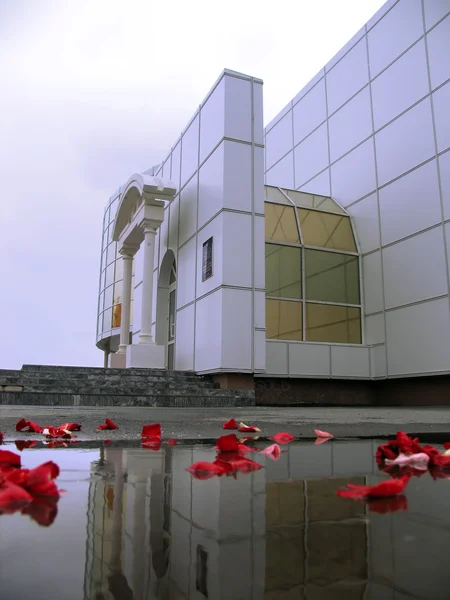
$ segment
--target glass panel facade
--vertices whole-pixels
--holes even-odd
[[[360,308],[320,304],[306,303],[306,341],[341,343],[361,344],[361,313]]]
[[[108,286],[113,283],[114,279],[114,269],[115,265],[116,264],[112,263],[107,267],[106,272],[105,286]]]
[[[351,222],[348,216],[332,214],[313,210],[298,209],[302,234],[304,244],[306,245],[353,252],[357,251],[353,234]]]
[[[104,231],[107,227],[109,223],[109,220],[110,210],[111,209],[107,208],[104,215],[103,227]]]
[[[302,295],[301,268],[301,248],[265,243],[265,250],[266,290],[266,296],[301,299]]]
[[[111,203],[110,208],[110,212],[109,219],[110,223],[113,223],[118,206],[118,204],[119,198],[117,198]]]
[[[113,306],[112,325],[113,328],[119,328],[121,324],[121,318],[122,304],[117,304]]]
[[[271,241],[300,244],[300,241],[298,229],[294,211],[294,207],[283,206],[271,203],[265,203],[265,236],[267,241]]]
[[[116,260],[115,265],[116,265],[115,270],[115,281],[123,279],[123,261],[122,256],[121,258],[119,254],[119,258]]]
[[[360,304],[359,260],[357,256],[336,253],[309,249],[305,249],[305,296],[307,300],[311,300],[349,304]]]
[[[116,282],[114,285],[113,304],[119,304],[121,301],[123,286],[123,280]]]
[[[111,329],[112,311],[111,307],[110,309],[105,310],[103,314],[103,332],[107,331]]]
[[[289,206],[284,195],[275,187],[266,185],[265,221],[266,242],[265,249],[266,315],[266,339],[302,340],[304,328],[304,341],[362,344],[360,296],[359,256],[357,250],[350,217],[332,198],[288,190],[283,190],[298,208]],[[301,322],[304,314],[306,323]]]
[[[105,310],[106,308],[110,308],[112,306],[113,292],[113,285],[110,285],[110,286],[106,288],[104,293],[105,295],[104,306]]]
[[[266,195],[266,200],[269,202],[273,202],[290,206],[292,205],[286,196],[276,187],[267,186],[265,187]]]
[[[268,339],[291,340],[302,341],[302,303],[300,302],[270,299],[266,299],[266,336]]]
[[[116,254],[116,247],[117,245],[114,241],[113,243],[109,244],[107,248],[107,264],[109,264],[113,261],[115,260]]]

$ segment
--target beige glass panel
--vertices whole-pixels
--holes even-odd
[[[362,340],[361,335],[361,314],[359,308],[306,303],[306,341],[338,343],[345,343],[360,344]]]
[[[265,236],[267,240],[290,243],[300,243],[299,233],[295,216],[294,207],[285,206],[269,203],[265,203]]]
[[[300,207],[313,208],[314,206],[314,197],[312,194],[286,189],[282,189],[289,197],[293,201],[296,206]]]
[[[284,195],[277,187],[269,186],[265,186],[265,193],[266,201],[285,205],[292,206],[288,199]]]
[[[97,332],[97,336],[101,335],[102,333],[103,313],[102,315],[101,313],[98,317]]]
[[[266,296],[292,298],[301,299],[302,292],[301,285],[301,248],[271,244],[265,244],[265,266]]]
[[[340,214],[346,214],[344,210],[330,197],[314,195],[313,200],[313,207],[322,210]]]
[[[121,318],[122,304],[117,304],[113,306],[112,323],[112,327],[115,328],[119,328],[121,325]]]
[[[302,341],[302,303],[290,301],[266,299],[266,339],[293,340]]]
[[[348,304],[360,304],[359,258],[355,256],[317,250],[305,249],[305,299],[310,300]]]
[[[349,217],[326,213],[312,210],[298,209],[301,230],[304,244],[309,245],[339,250],[343,250],[357,252],[351,222]]]

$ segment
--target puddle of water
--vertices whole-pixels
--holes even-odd
[[[247,455],[265,467],[257,472],[203,480],[194,479],[185,469],[196,461],[214,461],[215,451],[207,445],[164,447],[157,451],[138,448],[23,450],[22,465],[31,468],[51,459],[60,465],[59,487],[67,490],[58,503],[58,514],[50,527],[42,527],[24,514],[0,515],[0,593],[2,600],[47,600],[54,598],[69,600],[172,600],[209,598],[215,600],[402,600],[407,598],[448,599],[450,580],[448,561],[450,546],[450,483],[447,479],[433,480],[429,473],[411,480],[406,491],[408,509],[380,515],[361,503],[337,497],[335,491],[350,482],[373,484],[387,478],[375,464],[376,439],[346,442],[333,441],[316,447],[311,443],[296,443],[284,447],[282,456],[276,462],[255,453]],[[15,451],[15,446],[2,447]]]

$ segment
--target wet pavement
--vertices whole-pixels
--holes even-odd
[[[0,431],[5,432],[5,439],[11,440],[29,438],[31,434],[17,434],[14,426],[21,417],[38,422],[41,426],[56,425],[66,422],[79,422],[83,428],[76,438],[82,440],[138,440],[143,424],[161,422],[164,437],[180,439],[212,439],[221,435],[223,423],[232,417],[239,421],[258,426],[264,436],[269,436],[281,430],[286,431],[299,438],[314,438],[313,428],[329,430],[340,438],[393,436],[400,428],[408,433],[425,434],[450,432],[450,408],[444,408],[296,408],[224,408],[204,409],[101,407],[54,408],[34,406],[0,406]],[[105,417],[109,417],[119,425],[119,430],[112,432],[96,432],[97,426],[105,421]]]
[[[52,597],[67,600],[291,600],[366,600],[447,599],[450,582],[448,559],[450,548],[450,482],[446,479],[433,479],[429,472],[410,480],[402,502],[385,501],[372,505],[338,497],[335,492],[347,484],[374,484],[389,477],[378,469],[374,456],[379,441],[377,440],[330,441],[318,446],[311,442],[297,442],[283,447],[279,460],[274,461],[256,452],[249,456],[263,467],[255,472],[198,480],[185,470],[194,462],[215,460],[216,452],[211,445],[196,445],[187,441],[172,447],[165,444],[158,450],[101,446],[87,450],[65,449],[25,449],[21,454],[23,466],[32,467],[51,459],[62,468],[57,484],[65,490],[49,523],[40,525],[26,514],[0,515],[0,592],[2,600],[47,600]],[[17,452],[16,447],[9,444],[1,448]],[[256,446],[262,448],[267,444],[257,441]]]

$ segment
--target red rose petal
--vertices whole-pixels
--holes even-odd
[[[73,436],[72,435],[68,430],[63,429],[60,427],[49,426],[48,428],[43,428],[42,433],[47,436],[45,437],[56,438],[62,438],[69,439]]]
[[[253,447],[250,447],[244,444],[238,444],[238,450],[240,454],[250,453],[254,452],[258,452],[258,449]]]
[[[31,503],[33,497],[22,487],[8,482],[0,485],[0,511],[6,513],[11,513]]]
[[[314,431],[317,437],[320,438],[324,438],[329,439],[334,438],[334,435],[328,432],[317,429],[314,429]]]
[[[274,460],[278,460],[281,454],[281,450],[279,444],[275,443],[262,450],[261,454],[265,455]]]
[[[143,448],[145,448],[153,450],[159,450],[161,446],[161,438],[156,436],[152,437],[149,437],[142,439],[141,444]]]
[[[249,426],[243,423],[240,423],[238,431],[241,432],[249,433],[252,432],[260,432],[261,430],[255,426]]]
[[[295,440],[296,438],[290,434],[285,432],[280,432],[270,437],[269,438],[269,439],[279,444],[288,444]]]
[[[16,447],[19,451],[23,451],[24,449],[29,448],[35,447],[38,443],[38,440],[16,440],[15,443]]]
[[[238,429],[238,425],[235,419],[233,418],[231,418],[231,419],[222,425],[223,429],[229,429],[229,430],[233,429]]]
[[[32,432],[37,433],[42,433],[43,429],[43,428],[36,423],[31,421],[27,421],[23,418],[22,418],[17,422],[16,427],[16,431]]]
[[[211,478],[215,476],[224,474],[225,468],[221,465],[216,462],[212,463],[205,461],[198,461],[186,469],[188,471],[197,479],[207,479]]]
[[[6,450],[0,450],[0,467],[4,466],[19,467],[21,466],[21,459],[20,455],[18,455],[10,451]]]
[[[347,484],[347,489],[337,491],[337,495],[341,497],[358,499],[367,498],[382,498],[391,497],[402,493],[410,479],[409,475],[406,475],[398,479],[382,481],[381,483],[371,486],[365,486],[367,485],[360,486],[351,484]]]
[[[112,419],[106,418],[105,421],[105,423],[98,426],[97,429],[98,430],[115,430],[120,428],[111,420]]]
[[[80,424],[74,423],[65,423],[59,426],[60,429],[64,429],[70,431],[80,431],[82,427]]]
[[[141,434],[142,437],[161,437],[161,425],[159,424],[151,424],[143,426]]]
[[[237,471],[243,473],[253,472],[262,468],[262,465],[250,459],[243,457],[237,457],[239,458],[234,458],[229,462],[234,471]]]
[[[238,440],[235,434],[231,434],[224,436],[222,436],[217,440],[215,448],[221,452],[234,452],[238,450]]]
[[[31,516],[29,517],[39,524],[39,525],[47,527],[52,525],[57,515],[58,510],[57,506],[58,498],[50,497],[42,497],[38,498],[34,498],[30,504],[22,510],[22,514]]]

